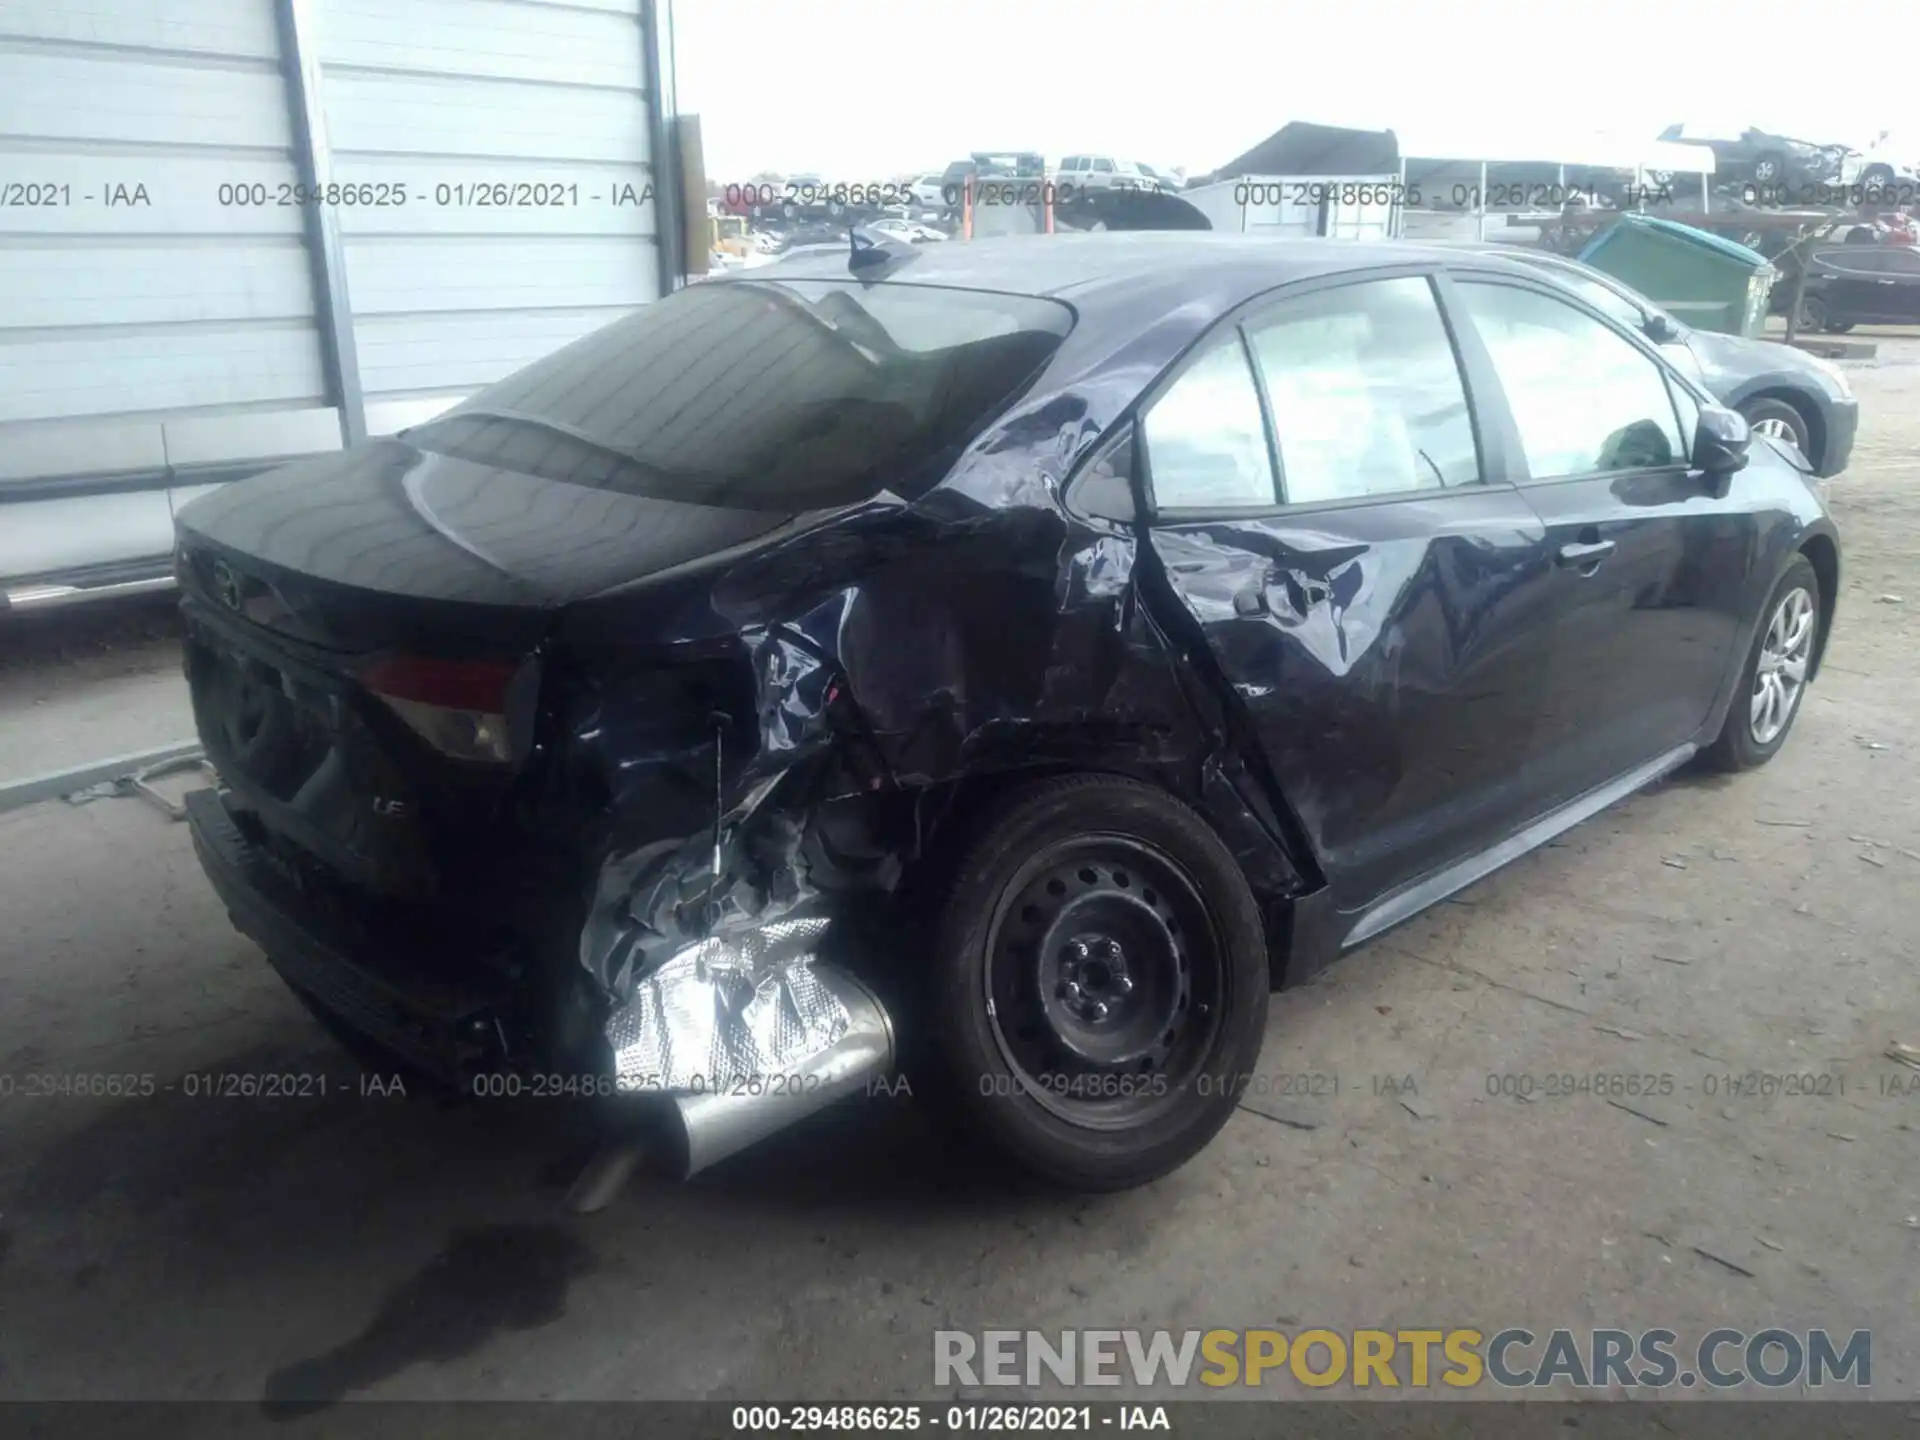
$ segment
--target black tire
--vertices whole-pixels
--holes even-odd
[[[1753,179],[1756,184],[1762,186],[1771,186],[1779,184],[1784,178],[1785,166],[1783,158],[1779,154],[1769,153],[1756,158],[1752,168]]]
[[[1731,772],[1754,768],[1767,762],[1782,748],[1804,703],[1804,681],[1778,732],[1764,741],[1756,739],[1751,714],[1751,704],[1772,619],[1795,590],[1804,590],[1812,603],[1813,629],[1808,646],[1808,661],[1818,651],[1821,641],[1821,594],[1817,575],[1806,556],[1797,555],[1770,595],[1760,615],[1752,644],[1721,730],[1702,758],[1711,768]]]
[[[1740,407],[1740,412],[1751,426],[1756,427],[1765,421],[1776,421],[1788,428],[1797,447],[1809,460],[1818,462],[1812,451],[1811,428],[1805,416],[1793,404],[1774,398],[1759,398],[1747,402]]]
[[[1798,328],[1802,330],[1814,330],[1823,329],[1829,322],[1829,311],[1826,303],[1819,295],[1803,295],[1801,303]]]
[[[1200,815],[1158,789],[1120,776],[1084,775],[1047,780],[1018,791],[985,818],[954,867],[934,929],[925,1018],[926,1074],[947,1113],[1021,1170],[1064,1188],[1100,1193],[1140,1185],[1175,1169],[1205,1146],[1226,1122],[1263,1043],[1270,985],[1265,933],[1258,906],[1233,856]]]
[[[1834,334],[1844,334],[1854,330],[1856,322],[1846,321],[1838,321],[1828,320],[1821,327],[1825,333]]]

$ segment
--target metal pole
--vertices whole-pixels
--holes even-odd
[[[339,407],[344,441],[352,445],[367,434],[365,409],[341,237],[334,208],[320,204],[302,205],[306,243],[315,295],[324,374],[330,400]],[[331,171],[321,99],[321,76],[311,0],[274,0],[283,72],[298,180],[310,195],[329,180]]]
[[[669,122],[676,105],[673,88],[671,0],[642,0],[640,17],[647,106],[651,174],[654,184],[654,218],[659,292],[662,299],[678,288],[686,269],[683,258],[684,221],[681,171],[677,150],[677,135]]]
[[[1783,344],[1792,344],[1798,335],[1801,308],[1803,303],[1810,259],[1814,245],[1825,238],[1834,229],[1834,221],[1823,221],[1802,226],[1798,235],[1787,247],[1780,258],[1790,259],[1796,264]]]

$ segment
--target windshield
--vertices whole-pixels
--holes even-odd
[[[1073,312],[1057,302],[1037,298],[899,284],[754,279],[691,286],[583,338],[477,394],[451,412],[405,434],[419,448],[508,470],[601,489],[699,504],[790,511],[855,503],[888,490],[910,499],[938,481],[960,452],[1024,387],[1072,329]]]

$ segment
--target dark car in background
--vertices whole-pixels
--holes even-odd
[[[915,1094],[1026,1169],[1070,1187],[1115,1190],[1167,1172],[1208,1143],[1250,1085],[1267,1031],[1268,996],[1701,754],[1728,770],[1761,765],[1782,747],[1822,655],[1840,582],[1837,536],[1794,450],[1759,439],[1634,326],[1517,259],[1411,244],[1137,233],[818,253],[686,288],[566,347],[414,430],[234,484],[182,511],[178,532],[188,678],[199,730],[224,786],[188,797],[196,853],[226,908],[298,995],[340,1035],[483,1094],[525,1073],[660,1124],[686,1174],[905,1064]]]
[[[1506,245],[1474,248],[1508,256],[1548,274],[1580,295],[1586,302],[1648,338],[1674,366],[1705,387],[1719,403],[1740,412],[1758,433],[1790,441],[1806,456],[1821,479],[1839,474],[1849,461],[1858,427],[1858,403],[1842,370],[1825,359],[1783,344],[1698,330],[1689,327],[1622,282],[1579,261],[1549,252]],[[1776,296],[1788,287],[1784,281],[1774,291]]]
[[[1858,324],[1920,324],[1920,249],[1900,244],[1844,243],[1815,248],[1809,257],[1799,320],[1801,328],[1842,334]],[[1785,280],[1773,290],[1777,309],[1784,311],[1791,303],[1793,285]]]

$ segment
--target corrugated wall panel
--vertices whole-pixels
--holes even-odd
[[[620,310],[518,311],[502,308],[489,311],[452,314],[359,317],[356,326],[363,380],[368,396],[471,391],[489,383],[624,314]]]
[[[442,75],[530,80],[565,86],[600,86],[636,92],[644,87],[642,57],[632,15],[570,11],[512,0],[418,0],[396,5],[387,0],[328,0],[322,44],[322,62],[364,70],[414,71]]]
[[[137,170],[140,149],[157,144],[186,145],[233,150],[288,150],[290,138],[280,79],[268,64],[209,60],[203,63],[163,62],[143,55],[82,56],[0,42],[0,134],[10,139],[107,142],[126,146],[130,168]]]
[[[167,414],[252,416],[264,407],[323,411],[325,393],[301,210],[274,203],[297,176],[271,0],[0,0],[0,184],[18,187],[0,211],[0,428],[0,449],[25,439],[13,426],[31,423],[35,450],[60,475],[113,470],[119,446],[89,438],[145,425],[164,459]]]
[[[56,244],[0,246],[0,328],[11,330],[297,320],[311,302],[311,288],[303,250],[296,236],[276,243],[254,242],[231,251],[179,248],[161,250],[140,242],[82,247]]]
[[[272,8],[255,0],[189,0],[185,3],[170,3],[166,0],[0,0],[0,35],[31,37],[41,41],[269,59],[278,56]]]
[[[654,277],[633,264],[634,244],[626,237],[388,237],[371,237],[349,248],[349,283],[356,313],[363,317],[442,311],[538,310],[560,308],[617,307],[615,312],[647,302],[656,287]]]
[[[301,177],[278,0],[0,0],[0,185],[16,188],[0,212],[0,503],[0,530],[19,537],[68,524],[58,517],[110,512],[126,524],[88,524],[72,546],[0,552],[0,575],[163,552],[167,536],[150,523],[163,493],[131,494],[126,485],[192,486],[196,467],[232,468],[335,445],[353,384],[332,395],[315,288],[320,228],[294,191]],[[369,206],[350,193],[333,208],[368,415],[375,431],[421,417],[656,296],[659,276],[641,0],[305,0],[324,182],[377,182],[405,203]],[[101,477],[112,477],[117,494],[82,499]]]
[[[342,163],[350,158],[421,152],[437,155],[554,161],[557,169],[569,162],[596,161],[607,163],[645,161],[647,120],[638,96],[614,91],[441,75],[424,76],[351,73],[330,67],[324,86],[326,117],[338,179],[363,178],[345,173]]]
[[[116,326],[98,330],[28,331],[23,342],[0,341],[0,422],[97,416],[113,413],[284,404],[319,396],[322,376],[310,327],[298,321],[272,326]]]
[[[588,5],[525,0],[317,0],[326,126],[336,180],[405,189],[405,204],[343,208],[340,213],[361,375],[374,430],[381,416],[417,412],[397,400],[465,394],[657,296],[656,219],[651,198],[650,113],[637,0]]]

